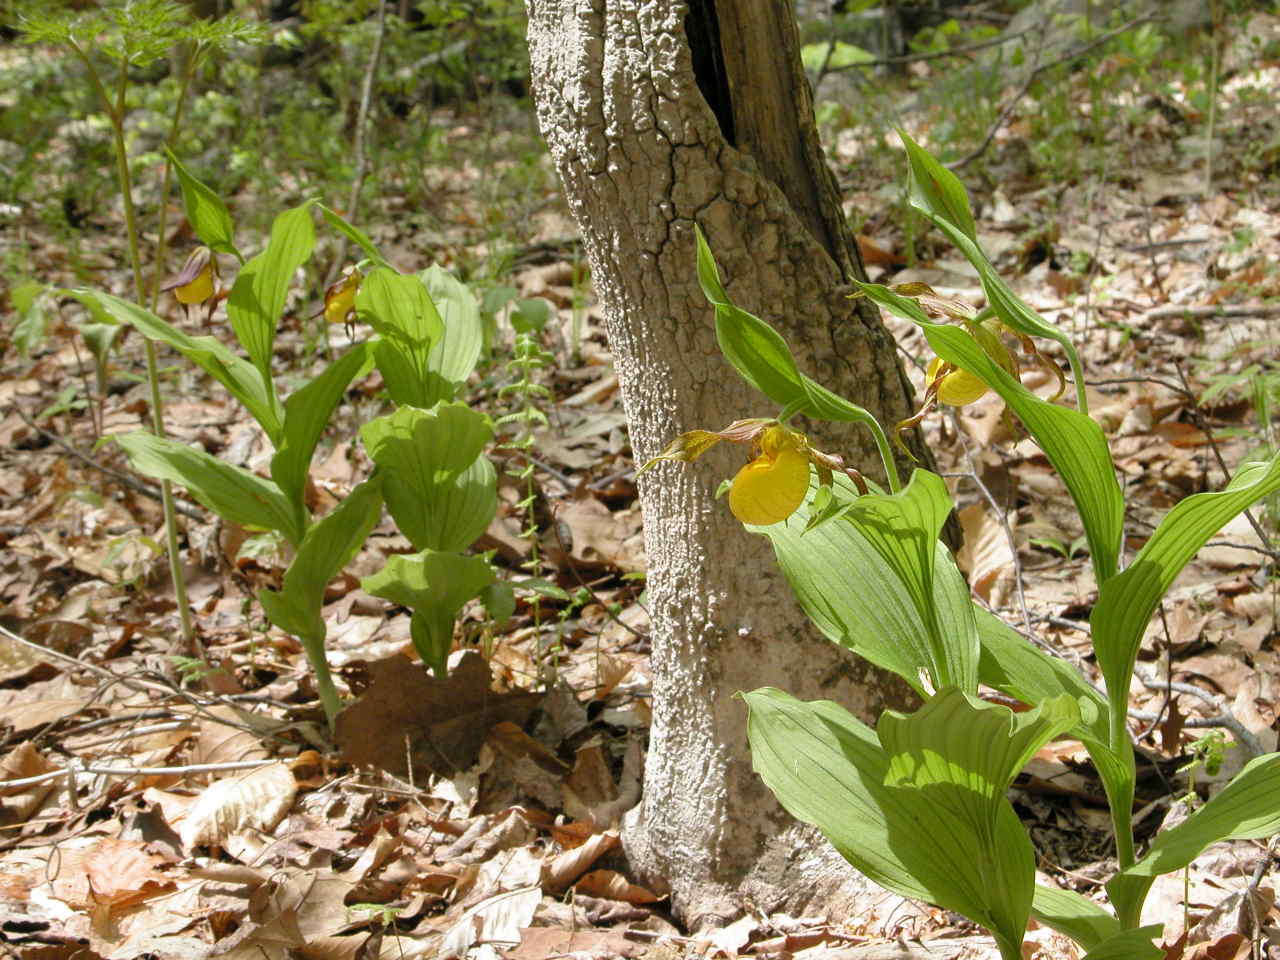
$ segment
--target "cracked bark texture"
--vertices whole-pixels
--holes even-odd
[[[615,361],[636,461],[641,463],[685,429],[720,429],[736,418],[774,415],[772,403],[742,383],[718,352],[711,311],[696,282],[693,225],[702,226],[734,302],[776,325],[791,344],[801,369],[891,424],[910,414],[913,403],[891,339],[866,301],[848,301],[847,278],[864,275],[856,248],[843,221],[836,185],[821,153],[789,3],[770,0],[527,0],[533,89],[539,122],[582,234]],[[671,892],[674,913],[692,929],[721,923],[748,908],[837,912],[862,901],[869,886],[813,831],[793,823],[751,770],[740,691],[772,684],[805,699],[832,698],[866,719],[905,701],[905,687],[815,634],[796,605],[764,538],[748,535],[713,491],[745,461],[743,450],[725,444],[693,465],[663,464],[640,478],[653,620],[653,719],[642,800],[624,827],[625,849],[636,875]],[[859,427],[809,424],[816,442],[874,476],[881,473],[871,440]]]

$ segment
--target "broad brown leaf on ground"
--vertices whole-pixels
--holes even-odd
[[[448,776],[474,766],[486,736],[494,724],[504,721],[522,725],[541,699],[538,695],[518,692],[501,694],[492,691],[490,667],[478,653],[466,652],[443,681],[427,674],[425,668],[399,655],[368,665],[372,681],[361,697],[337,717],[336,738],[346,761],[356,765],[369,764],[401,777],[410,775],[424,782],[429,774]],[[406,754],[412,756],[413,771],[406,770]]]

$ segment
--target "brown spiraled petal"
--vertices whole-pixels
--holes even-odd
[[[720,434],[704,430],[694,430],[678,435],[662,452],[648,460],[637,472],[637,477],[659,462],[665,460],[691,462],[721,441],[722,437]]]
[[[962,321],[972,320],[976,315],[976,310],[967,302],[958,298],[941,297],[926,283],[918,281],[894,285],[889,288],[898,295],[915,299],[921,308],[931,317]]]
[[[1017,336],[1025,354],[1032,357],[1037,366],[1054,376],[1058,384],[1058,388],[1050,398],[1050,402],[1058,400],[1066,391],[1067,385],[1065,376],[1061,368],[1053,359],[1042,353],[1034,342],[1027,335],[1018,334]]]

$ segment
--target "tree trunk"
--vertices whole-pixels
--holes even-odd
[[[802,370],[892,424],[912,413],[911,391],[877,313],[865,300],[849,301],[847,278],[865,276],[820,147],[790,4],[766,0],[527,0],[533,89],[540,125],[583,236],[595,288],[603,307],[637,463],[686,429],[721,429],[735,419],[776,414],[771,402],[742,383],[718,352],[711,311],[695,279],[694,223],[703,228],[734,302],[774,324],[790,342]],[[773,684],[805,699],[836,699],[866,719],[905,699],[905,687],[815,634],[794,601],[764,538],[749,535],[712,493],[746,458],[738,448],[713,451],[694,465],[663,464],[640,479],[653,619],[653,720],[642,801],[625,826],[626,850],[637,876],[670,889],[674,911],[691,929],[723,922],[753,905],[761,909],[838,909],[867,886],[817,835],[790,820],[751,770],[740,691]],[[808,430],[819,446],[879,476],[874,444],[861,428],[823,423]]]

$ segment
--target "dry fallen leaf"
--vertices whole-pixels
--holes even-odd
[[[372,681],[360,698],[338,715],[335,736],[346,760],[355,765],[369,764],[402,777],[412,774],[417,782],[425,782],[429,774],[448,776],[473,766],[490,728],[503,720],[522,725],[541,699],[539,695],[517,692],[500,694],[492,691],[490,667],[478,653],[466,652],[443,681],[428,674],[424,668],[399,655],[368,665]],[[407,753],[412,756],[413,771],[406,770]]]
[[[179,832],[184,847],[188,852],[201,845],[223,846],[233,836],[243,831],[271,832],[292,805],[297,789],[293,775],[283,762],[255,769],[243,774],[217,781],[205,790],[183,818]]]
[[[633,904],[645,904],[658,902],[661,898],[644,887],[632,884],[616,871],[608,870],[599,870],[586,874],[575,886],[575,890],[586,895],[621,901]]]
[[[619,831],[610,830],[603,833],[594,834],[584,843],[564,852],[543,863],[543,886],[550,892],[560,892],[572,885],[602,856],[621,845]]]

